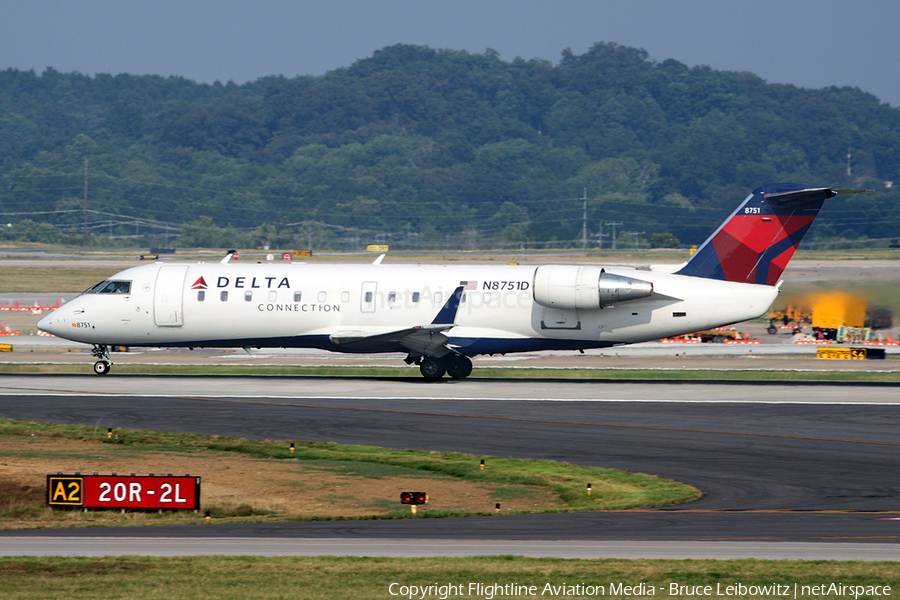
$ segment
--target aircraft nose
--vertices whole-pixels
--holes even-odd
[[[58,318],[54,318],[54,314],[51,313],[40,320],[37,324],[38,329],[42,331],[56,335],[60,326]]]

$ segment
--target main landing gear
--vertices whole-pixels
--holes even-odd
[[[426,357],[422,359],[420,366],[420,372],[426,379],[435,380],[440,379],[445,373],[454,379],[463,379],[469,376],[472,370],[472,362],[467,356],[454,354],[449,354],[443,357]]]
[[[111,367],[111,360],[109,351],[107,345],[95,345],[91,352],[92,356],[98,359],[94,364],[93,367],[95,374],[100,375],[107,375]]]

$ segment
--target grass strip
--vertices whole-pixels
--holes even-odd
[[[451,452],[428,452],[413,450],[302,441],[294,441],[296,451],[290,452],[290,442],[202,435],[193,433],[172,433],[141,430],[116,429],[111,439],[103,428],[77,425],[53,424],[0,419],[0,435],[56,437],[130,446],[155,451],[208,450],[218,452],[231,452],[258,458],[354,465],[367,464],[398,467],[428,476],[449,477],[470,481],[497,484],[532,486],[551,491],[562,503],[561,507],[529,511],[505,511],[505,514],[531,514],[535,513],[633,509],[682,503],[699,498],[700,490],[684,484],[643,474],[550,461],[477,456]],[[464,512],[427,511],[419,516],[433,517],[494,514],[480,510]],[[399,511],[361,518],[411,518],[410,513]],[[489,467],[482,470],[479,465],[482,457]],[[320,517],[297,517],[302,520],[318,520]],[[586,493],[587,482],[592,484],[591,494]]]
[[[88,267],[76,267],[67,265],[58,267],[26,267],[0,266],[0,278],[3,293],[78,293],[124,269],[113,267],[106,268]]]
[[[473,378],[520,379],[634,380],[756,381],[789,382],[803,381],[844,382],[900,382],[900,371],[861,371],[686,369],[625,369],[579,368],[505,367],[479,367],[473,371]],[[275,376],[368,377],[408,377],[421,378],[418,367],[306,366],[276,365],[216,365],[122,363],[114,365],[112,371],[117,375],[204,375]],[[51,363],[1,363],[0,373],[19,374],[92,374],[91,364]]]
[[[484,599],[520,597],[568,598],[646,596],[677,598],[695,598],[697,586],[710,586],[708,595],[724,597],[728,586],[757,586],[770,591],[775,585],[786,586],[793,599],[796,585],[797,598],[830,598],[876,597],[872,594],[827,594],[829,584],[871,587],[891,586],[886,598],[900,597],[900,566],[895,562],[780,560],[707,560],[539,559],[507,556],[460,558],[276,557],[153,557],[129,556],[94,558],[0,558],[0,586],[4,599],[35,598],[166,598],[170,600],[208,598],[220,600],[254,598],[301,598],[308,600],[343,598],[475,598]],[[767,598],[779,595],[760,593],[733,593],[730,598]],[[489,592],[491,586],[518,586],[516,594]],[[624,586],[638,586],[642,593],[624,594]],[[463,586],[461,595],[440,587],[450,585]],[[416,586],[425,590],[411,593],[400,586]]]

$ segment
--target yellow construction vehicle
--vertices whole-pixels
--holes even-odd
[[[777,333],[779,326],[798,333],[805,324],[811,325],[814,335],[820,339],[856,343],[869,340],[873,327],[891,327],[892,315],[885,309],[872,307],[872,318],[867,318],[867,300],[865,296],[841,291],[808,294],[790,301],[784,310],[771,312],[769,325],[767,331],[771,334]]]

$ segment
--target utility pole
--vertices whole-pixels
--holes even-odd
[[[88,239],[87,230],[87,226],[88,186],[88,158],[84,157],[84,188],[83,211],[83,246],[87,246]]]
[[[603,232],[604,224],[602,220],[598,224],[597,243],[597,247],[602,250],[603,239],[609,236],[609,234],[604,234]]]
[[[616,241],[617,243],[616,234],[616,227],[624,224],[621,222],[606,222],[606,226],[607,225],[612,227],[611,248],[612,250],[616,251]]]
[[[586,200],[587,202],[586,193],[586,187],[583,190],[583,195],[582,199],[583,203],[583,221],[582,242],[582,246],[583,250],[586,250],[587,240],[587,219]]]
[[[848,179],[852,176],[851,161],[851,150],[848,146],[847,157],[847,168],[846,172]]]
[[[633,231],[634,232],[629,232],[634,236],[635,240],[635,248],[639,248],[640,246],[640,236],[646,233],[643,231],[639,232]]]

